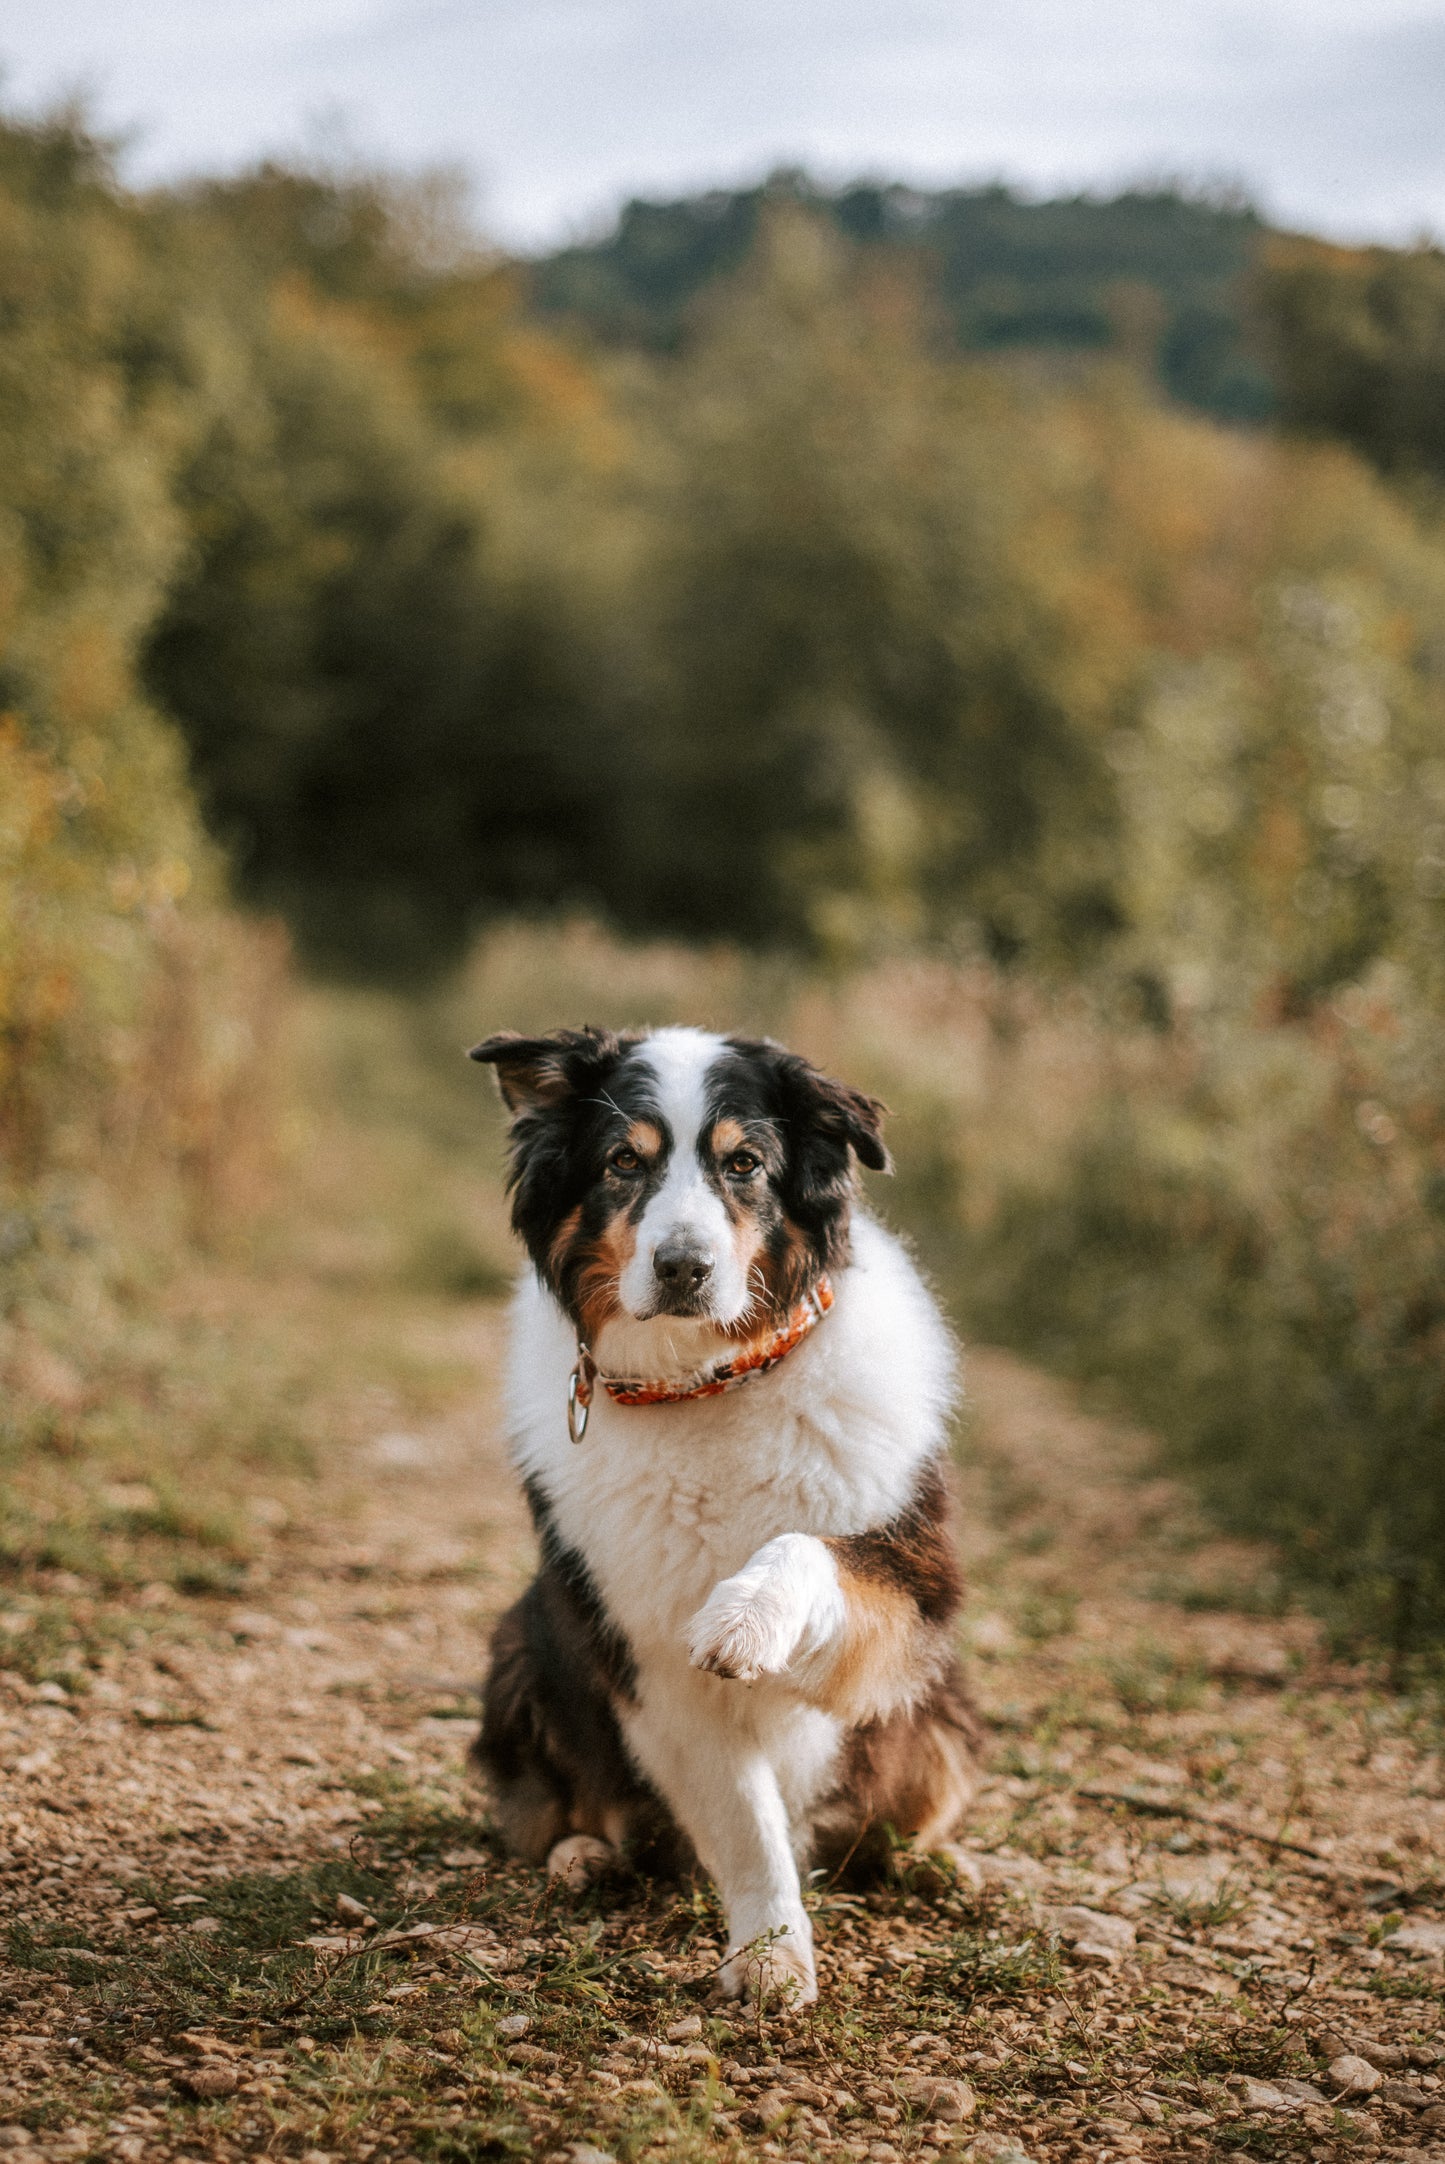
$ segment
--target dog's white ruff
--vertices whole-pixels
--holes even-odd
[[[851,1263],[834,1274],[836,1304],[825,1322],[777,1368],[725,1397],[643,1407],[620,1406],[599,1393],[584,1444],[572,1446],[566,1428],[567,1381],[577,1353],[568,1319],[532,1273],[520,1283],[513,1306],[508,1401],[514,1462],[548,1497],[560,1539],[583,1557],[608,1613],[628,1640],[636,1662],[636,1704],[619,1709],[627,1744],[715,1878],[727,1917],[731,1955],[770,1935],[775,1966],[790,1974],[803,1998],[814,1995],[810,1927],[801,1902],[797,1858],[812,1810],[832,1782],[843,1732],[839,1721],[805,1702],[788,1680],[833,1641],[845,1614],[836,1571],[822,1538],[882,1527],[908,1503],[925,1462],[940,1450],[956,1386],[956,1348],[905,1248],[865,1213],[854,1213]],[[610,1328],[596,1349],[604,1368],[685,1376],[729,1349],[709,1326],[662,1318]],[[696,1120],[701,1108],[701,1032],[660,1032],[646,1051],[681,1037],[669,1115],[680,1154],[693,1148],[677,1117],[688,1080]],[[740,1653],[755,1681],[724,1680],[696,1663]],[[724,1966],[725,1987],[742,1986],[741,1960]]]

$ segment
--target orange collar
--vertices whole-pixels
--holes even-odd
[[[776,1366],[804,1340],[831,1309],[836,1297],[829,1278],[822,1276],[814,1289],[792,1309],[786,1322],[766,1338],[690,1382],[674,1383],[663,1380],[603,1375],[588,1347],[579,1341],[577,1363],[568,1382],[568,1429],[572,1441],[579,1444],[585,1432],[596,1382],[600,1382],[610,1398],[623,1405],[640,1406],[677,1403],[724,1394]]]

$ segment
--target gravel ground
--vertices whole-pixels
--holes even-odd
[[[1307,1619],[1275,1612],[1267,1558],[1207,1539],[1176,1489],[1144,1474],[1141,1441],[1004,1354],[974,1356],[964,1486],[973,1674],[995,1738],[988,1780],[955,1862],[902,1863],[896,1885],[862,1897],[817,1890],[822,2004],[805,2015],[739,2016],[706,1996],[720,1923],[709,1892],[614,1877],[575,1897],[498,1857],[464,1765],[485,1627],[530,1568],[530,1537],[494,1440],[498,1312],[483,1305],[409,1323],[467,1379],[448,1415],[417,1431],[388,1425],[384,1401],[362,1442],[339,1441],[304,1509],[254,1500],[265,1537],[240,1599],[151,1587],[105,1599],[65,1572],[41,1573],[0,1593],[0,1628],[15,1646],[58,1611],[99,1651],[69,1687],[0,1665],[0,1849],[7,1934],[0,2050],[0,2151],[21,2157],[391,2159],[715,2157],[977,2159],[1445,2157],[1445,1887],[1439,1715],[1328,1656]]]

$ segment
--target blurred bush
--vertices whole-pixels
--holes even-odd
[[[1301,236],[1273,236],[1261,253],[1252,278],[1254,308],[1263,334],[1259,341],[1278,383],[1280,416],[1290,427],[1347,442],[1384,470],[1403,475],[1445,475],[1445,251],[1428,243],[1409,250],[1339,247]]]
[[[164,332],[164,294],[134,219],[117,198],[98,148],[60,122],[0,131],[0,792],[0,1184],[11,1259],[40,1243],[46,1226],[62,1219],[81,1237],[87,1194],[124,1191],[136,1211],[214,1225],[256,1175],[281,956],[277,938],[221,915],[215,856],[197,821],[177,737],[140,691],[135,661],[186,543],[171,488],[186,430],[180,351]]]

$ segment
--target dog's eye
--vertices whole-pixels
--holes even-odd
[[[759,1168],[761,1161],[756,1154],[746,1149],[733,1152],[726,1161],[724,1169],[729,1176],[739,1178],[750,1178]]]
[[[642,1161],[638,1153],[631,1148],[623,1146],[612,1153],[608,1161],[610,1171],[623,1176],[633,1176],[642,1169]]]

